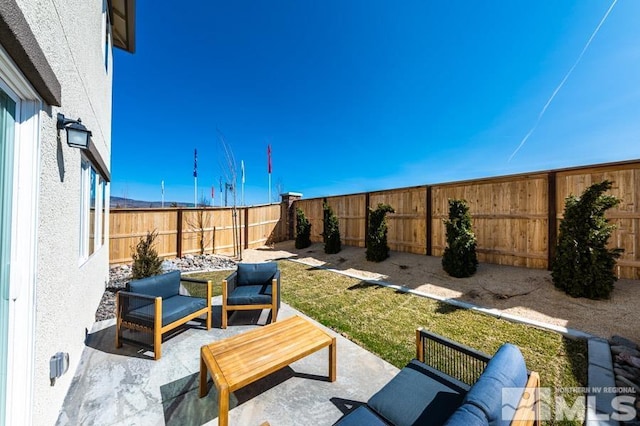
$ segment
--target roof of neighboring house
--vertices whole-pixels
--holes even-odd
[[[135,0],[109,0],[110,10],[110,15],[112,27],[113,43],[114,47],[122,49],[131,53],[135,53]]]

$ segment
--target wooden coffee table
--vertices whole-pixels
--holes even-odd
[[[258,328],[239,335],[227,338],[201,347],[199,397],[207,395],[207,374],[210,374],[218,391],[219,413],[219,426],[228,426],[229,394],[234,391],[258,380],[322,348],[329,346],[329,379],[332,383],[336,378],[336,339],[309,321],[298,316],[294,316],[281,321]]]

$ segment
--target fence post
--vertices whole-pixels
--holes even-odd
[[[432,187],[427,185],[426,190],[426,255],[432,256],[432,220],[433,216],[432,211]]]
[[[553,261],[555,257],[556,244],[557,238],[557,217],[556,198],[557,194],[556,177],[556,172],[549,172],[547,177],[548,185],[548,237],[547,250],[548,256],[547,263],[548,261],[547,270],[551,270]]]
[[[244,247],[245,249],[249,249],[249,210],[246,206],[244,209]]]
[[[182,257],[182,235],[183,231],[182,229],[183,215],[183,211],[180,207],[177,210],[177,232],[176,241],[177,257],[180,258]]]
[[[370,207],[370,194],[368,191],[365,195],[365,211],[364,218],[365,216],[364,227],[364,247],[367,248],[368,232],[369,217]]]
[[[284,218],[282,213],[286,212],[286,215],[284,215],[285,224],[287,232],[287,239],[291,240],[295,239],[294,231],[295,227],[295,202],[301,198],[303,194],[301,193],[289,192],[281,194],[281,220]]]

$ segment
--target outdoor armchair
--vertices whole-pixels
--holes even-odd
[[[134,343],[144,346],[148,346],[154,351],[154,359],[160,359],[161,353],[162,335],[198,317],[206,315],[206,327],[208,331],[211,327],[211,309],[212,287],[211,281],[201,280],[182,277],[179,270],[168,273],[131,281],[127,283],[126,290],[118,292],[116,298],[116,348],[121,347],[123,342]],[[153,334],[153,344],[149,345],[139,341],[123,335],[124,328]]]
[[[222,328],[227,328],[228,315],[230,311],[267,309],[271,309],[271,323],[276,322],[277,317],[280,306],[280,272],[276,262],[266,263],[238,263],[237,270],[222,281]]]

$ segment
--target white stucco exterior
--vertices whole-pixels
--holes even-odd
[[[103,0],[15,0],[61,87],[61,106],[53,106],[41,101],[39,110],[34,116],[38,132],[34,155],[38,158],[32,171],[34,199],[28,203],[34,212],[17,212],[23,221],[30,217],[35,257],[29,265],[15,266],[11,276],[22,276],[10,285],[22,285],[20,301],[14,303],[19,314],[12,321],[27,319],[27,336],[9,336],[9,348],[25,348],[19,353],[9,354],[10,378],[32,380],[27,386],[26,398],[17,399],[10,392],[7,397],[8,410],[16,412],[26,409],[28,413],[14,418],[36,425],[54,425],[81,356],[87,331],[93,325],[95,312],[108,281],[108,220],[105,220],[104,244],[85,260],[80,256],[81,166],[83,150],[67,146],[65,131],[56,129],[56,117],[59,112],[72,119],[82,118],[82,122],[92,133],[92,141],[108,169],[110,165],[112,101],[112,54],[108,48],[108,67],[105,67],[105,34]],[[57,352],[69,353],[69,371],[57,379],[53,387],[50,382],[50,358]],[[106,216],[110,204],[105,201]],[[27,243],[17,241],[16,247]],[[106,200],[110,197],[107,184]]]

